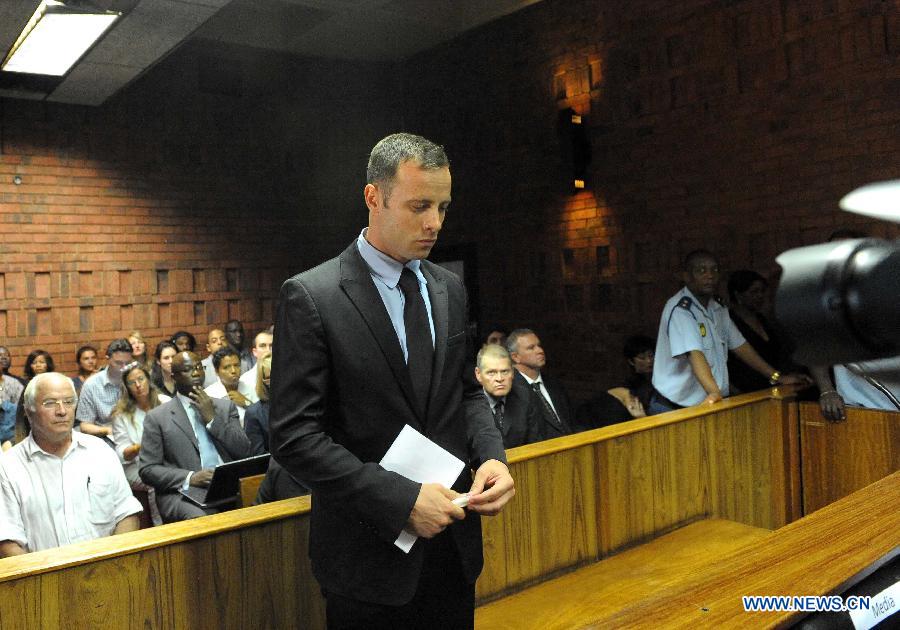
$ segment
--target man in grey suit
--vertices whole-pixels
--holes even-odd
[[[216,509],[203,509],[184,498],[179,491],[190,486],[205,487],[210,484],[214,467],[219,464],[248,457],[250,453],[250,443],[240,425],[237,409],[229,399],[212,399],[203,390],[204,368],[198,354],[185,351],[173,357],[172,370],[177,392],[174,398],[147,413],[144,423],[139,463],[141,480],[156,489],[156,500],[163,522],[174,522],[215,513]]]
[[[435,242],[450,202],[451,182],[448,159],[441,147],[417,135],[395,134],[380,141],[370,155],[363,197],[369,212],[369,227],[338,257],[286,281],[282,287],[276,324],[271,383],[270,444],[273,456],[298,481],[311,489],[313,496],[309,539],[312,568],[326,597],[326,612],[329,628],[471,628],[473,624],[474,582],[483,566],[479,514],[496,514],[515,492],[501,441],[482,393],[473,387],[470,395],[483,400],[468,413],[463,408],[463,372],[466,350],[466,295],[459,277],[425,260]],[[465,462],[466,467],[449,489],[433,482],[422,484],[380,467],[379,462],[406,424]],[[420,537],[406,554],[393,542],[403,530]],[[467,491],[470,495],[467,510],[451,502]]]

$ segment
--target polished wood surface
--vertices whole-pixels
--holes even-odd
[[[240,479],[240,507],[248,507],[253,505],[260,486],[266,474],[261,474]]]
[[[476,609],[476,628],[487,630],[559,630],[582,627],[591,620],[612,616],[618,611],[654,595],[661,590],[678,584],[693,572],[709,566],[724,554],[741,548],[752,542],[767,539],[772,533],[768,530],[730,521],[713,519],[693,523],[645,544]]]
[[[822,416],[818,403],[804,402],[799,405],[802,451],[803,497],[805,513],[810,513],[900,469],[900,413],[851,407],[846,407],[846,420],[838,423],[829,422]]]
[[[802,618],[804,614],[784,612],[746,613],[743,609],[741,595],[818,595],[838,593],[900,554],[900,471],[773,532],[769,537],[721,557],[711,566],[694,572],[680,584],[664,590],[636,605],[607,616],[594,619],[588,627],[645,628],[731,628],[736,627],[775,628],[786,627]]]
[[[498,517],[483,519],[485,568],[477,584],[478,601],[485,602],[551,576],[590,563],[700,519],[721,518],[772,530],[800,516],[797,422],[791,391],[768,390],[731,398],[716,405],[681,410],[509,450],[510,471],[516,481],[517,495]]]

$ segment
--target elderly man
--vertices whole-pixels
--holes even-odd
[[[190,486],[207,487],[212,479],[213,469],[219,464],[248,457],[250,453],[250,442],[240,426],[237,409],[229,399],[213,399],[203,390],[204,370],[199,357],[194,352],[181,352],[174,357],[172,367],[177,393],[174,398],[147,413],[144,423],[143,440],[139,457],[139,473],[142,481],[155,488],[157,503],[163,522],[174,522],[216,513],[216,509],[203,509],[187,500],[179,491]]]
[[[522,383],[514,384],[514,371],[511,359],[506,349],[497,344],[485,344],[477,354],[475,378],[482,385],[484,396],[491,408],[495,425],[502,436],[504,445],[507,449],[541,440],[540,427],[542,420],[540,402],[535,398],[536,394]],[[483,400],[467,401],[467,404],[483,404]]]
[[[81,432],[108,439],[112,432],[112,427],[110,415],[121,394],[122,370],[132,359],[132,346],[126,338],[114,339],[108,346],[106,351],[107,367],[89,378],[82,387],[76,416],[76,420]]]
[[[256,335],[251,352],[254,359],[254,363],[258,364],[259,359],[272,351],[273,338],[272,334],[267,328]],[[259,398],[257,394],[257,380],[258,371],[254,368],[241,375],[240,380],[242,386],[240,391],[245,392],[251,403],[258,402]]]
[[[520,385],[530,388],[536,395],[541,407],[543,422],[541,428],[542,439],[549,439],[571,434],[573,430],[573,422],[569,397],[561,382],[542,372],[547,360],[540,338],[531,329],[521,328],[512,331],[507,338],[507,348],[517,373],[514,380]]]
[[[202,362],[204,367],[205,379],[203,384],[204,388],[208,387],[216,383],[218,379],[215,368],[213,364],[213,355],[220,349],[226,346],[227,342],[224,331],[220,329],[211,329],[208,334],[206,348],[208,355]]]
[[[143,509],[132,494],[117,455],[98,438],[72,431],[77,398],[72,380],[63,374],[52,372],[37,375],[24,390],[24,406],[32,427],[31,434],[0,459],[0,556],[6,557],[135,530],[139,527],[137,515]]]

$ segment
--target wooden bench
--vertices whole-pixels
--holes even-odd
[[[694,572],[714,564],[722,555],[743,548],[748,544],[772,536],[769,530],[721,519],[710,519],[693,523],[642,545],[480,607],[476,611],[476,628],[518,630],[531,628],[545,630],[579,628],[587,626],[594,620],[611,615],[654,595],[663,589],[679,584]]]

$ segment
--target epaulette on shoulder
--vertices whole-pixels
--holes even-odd
[[[693,303],[692,299],[688,296],[683,296],[679,301],[676,306],[682,308],[689,310]]]
[[[724,300],[721,296],[716,295],[712,298],[720,305],[724,307],[728,307],[727,306]]]

